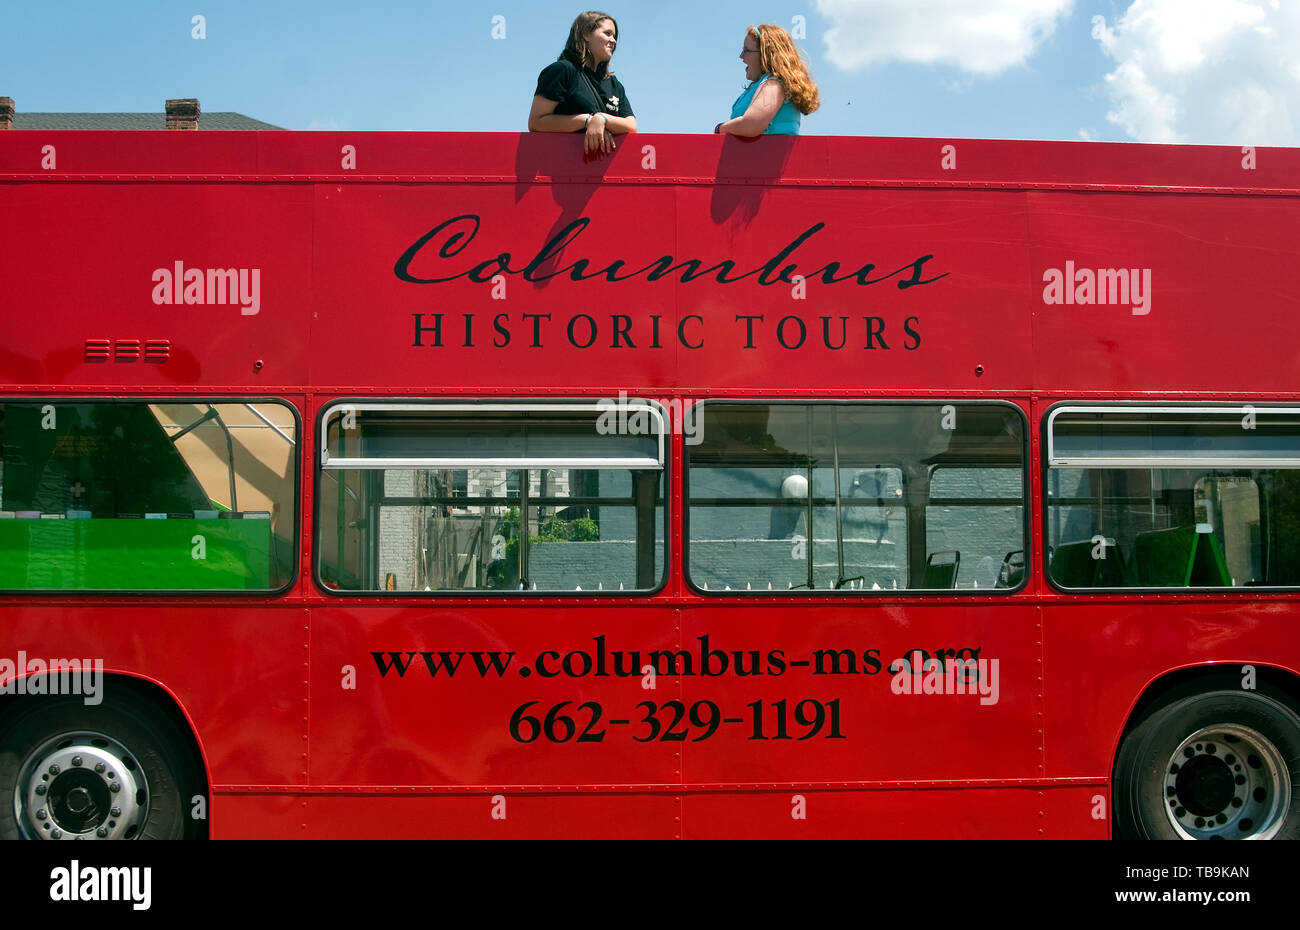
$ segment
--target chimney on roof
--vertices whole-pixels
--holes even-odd
[[[0,97],[0,130],[7,130],[12,129],[12,124],[15,108],[12,98],[6,97]]]
[[[199,101],[194,98],[168,99],[165,104],[166,120],[166,130],[197,130],[200,111]]]

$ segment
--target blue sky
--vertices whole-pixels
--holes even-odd
[[[624,0],[607,7],[620,21],[620,45],[613,61],[644,132],[707,132],[724,117],[745,83],[738,55],[746,24],[770,22],[807,31],[799,44],[822,91],[823,109],[803,121],[805,134],[1209,142],[1300,145],[1300,2],[1291,0],[812,0],[685,2]],[[0,95],[14,97],[19,112],[160,111],[167,97],[198,97],[205,111],[236,111],[289,129],[522,131],[539,70],[556,58],[578,7],[549,0],[465,2],[320,0],[311,4],[214,0],[99,3],[19,3],[9,10],[0,67]],[[493,16],[504,17],[505,39],[493,38]],[[205,38],[194,38],[193,17],[202,15]]]

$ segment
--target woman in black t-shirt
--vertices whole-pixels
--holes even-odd
[[[564,50],[557,61],[540,73],[528,121],[528,130],[536,132],[585,132],[584,151],[610,151],[614,149],[613,134],[636,132],[636,121],[621,82],[609,72],[609,63],[617,43],[618,27],[613,17],[601,12],[590,11],[580,14],[574,21]]]

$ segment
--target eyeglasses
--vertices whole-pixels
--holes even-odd
[[[746,47],[742,47],[742,54],[757,54],[759,51],[759,49],[751,49]]]

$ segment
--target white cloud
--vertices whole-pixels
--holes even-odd
[[[977,75],[990,75],[1024,63],[1054,30],[1059,20],[1069,13],[1074,0],[817,0],[818,11],[834,23],[824,36],[828,58],[836,67],[850,71],[893,61],[951,65]]]
[[[1135,0],[1112,25],[1100,16],[1093,17],[1092,36],[1116,65],[1104,80],[1111,103],[1108,119],[1137,141],[1286,145],[1300,145],[1300,4],[1293,0]]]

